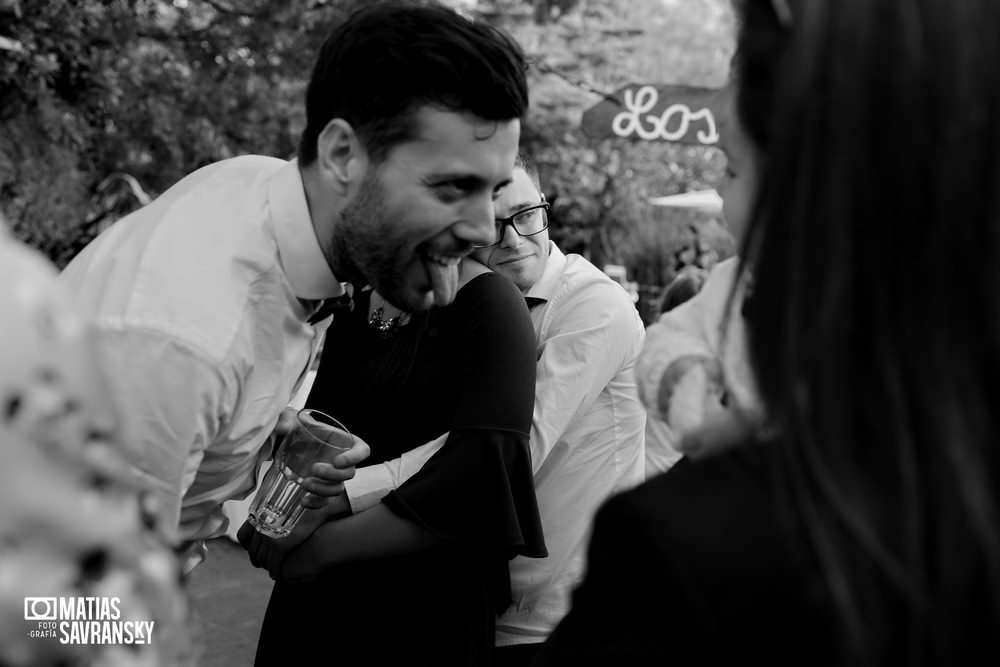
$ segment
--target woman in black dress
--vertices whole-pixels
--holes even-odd
[[[535,502],[528,444],[534,399],[535,365],[534,334],[523,298],[510,282],[467,259],[462,270],[464,284],[450,306],[394,319],[385,317],[386,304],[372,291],[357,295],[353,313],[336,316],[328,332],[317,377],[306,405],[329,413],[371,446],[370,465],[390,460],[447,432],[447,441],[420,471],[371,509],[325,524],[284,560],[263,622],[256,665],[291,665],[324,655],[339,664],[487,665],[494,638],[494,616],[511,602],[506,562],[516,554],[540,557],[546,555]],[[318,573],[317,577],[287,581],[281,577]]]

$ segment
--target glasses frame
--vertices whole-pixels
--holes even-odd
[[[502,241],[506,227],[510,226],[518,235],[525,238],[536,235],[548,229],[549,223],[547,213],[550,209],[550,204],[544,200],[536,204],[522,208],[508,216],[495,218],[495,222],[498,228],[496,239],[493,243],[473,246],[476,248],[485,248],[494,246],[498,244]],[[544,226],[536,232],[525,234],[520,232],[514,223],[515,218],[539,209],[543,210],[546,214],[544,218]]]

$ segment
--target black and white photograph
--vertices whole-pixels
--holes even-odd
[[[1000,4],[995,0],[0,0],[0,453],[0,667],[383,667],[640,667],[645,666],[996,667],[1000,661],[1000,291]]]

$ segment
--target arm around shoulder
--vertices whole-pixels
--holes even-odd
[[[612,382],[627,383],[629,392],[634,392],[632,368],[643,344],[644,330],[638,312],[620,286],[603,279],[583,281],[549,304],[541,332],[540,353],[536,368],[536,403],[544,410],[545,418],[533,424],[531,442],[533,465],[537,471],[564,433],[581,414],[585,413]]]

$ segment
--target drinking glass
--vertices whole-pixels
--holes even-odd
[[[310,467],[317,462],[332,462],[335,457],[353,446],[353,438],[345,427],[332,417],[320,411],[306,408],[299,411],[296,416],[295,424],[279,445],[272,463],[258,489],[249,510],[248,520],[258,532],[273,538],[280,538],[289,535],[306,509],[299,502],[306,492],[301,483],[309,476]]]

